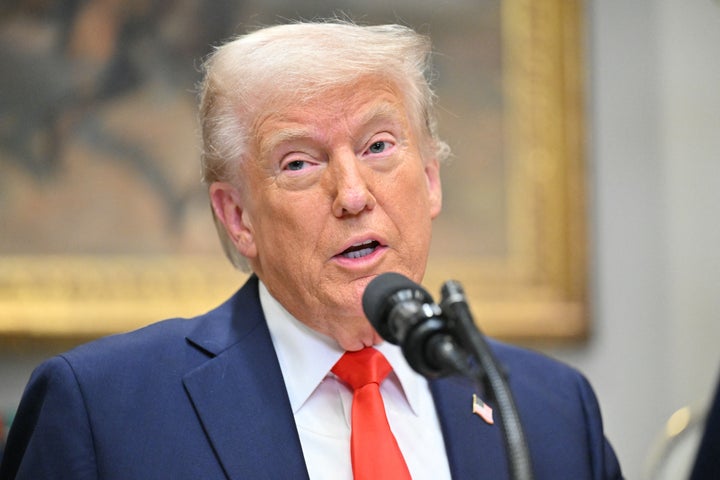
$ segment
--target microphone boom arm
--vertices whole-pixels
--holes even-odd
[[[475,323],[471,314],[461,285],[457,282],[452,280],[445,283],[442,288],[442,300],[440,305],[443,313],[450,316],[450,323],[456,337],[467,351],[476,358],[480,367],[475,379],[478,384],[482,384],[495,402],[501,420],[500,424],[505,444],[511,478],[517,480],[532,480],[533,476],[530,456],[525,436],[516,406],[505,375],[493,354],[484,336]]]
[[[367,285],[362,300],[362,305],[367,318],[385,340],[400,346],[409,365],[419,373],[430,379],[456,373],[473,380],[480,386],[484,386],[498,410],[511,480],[532,480],[533,476],[529,451],[517,409],[506,379],[484,336],[475,324],[466,301],[463,289],[458,282],[448,281],[442,286],[442,301],[440,305],[434,303],[431,295],[420,286],[402,275],[392,272],[380,274]]]

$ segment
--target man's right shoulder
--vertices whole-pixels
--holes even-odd
[[[226,301],[203,314],[190,318],[180,317],[162,320],[128,332],[115,334],[100,338],[78,346],[59,355],[72,366],[113,362],[132,362],[155,359],[168,361],[178,356],[186,356],[188,347],[194,336],[232,337],[236,323],[248,314],[256,315],[242,310],[248,310],[247,305],[255,303],[249,299],[257,296],[257,282],[248,281],[243,287]]]

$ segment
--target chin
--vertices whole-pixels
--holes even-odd
[[[347,351],[355,351],[382,343],[382,339],[376,331],[365,321],[366,325],[359,329],[353,332],[345,331],[334,338],[342,348]]]

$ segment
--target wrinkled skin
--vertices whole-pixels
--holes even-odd
[[[285,105],[260,118],[256,125],[251,153],[238,168],[242,168],[240,185],[216,181],[209,189],[213,207],[240,253],[247,257],[253,270],[268,288],[271,294],[293,315],[311,328],[334,339],[346,350],[356,350],[382,341],[362,312],[361,300],[365,287],[378,274],[390,271],[402,273],[418,283],[423,279],[431,238],[431,223],[441,210],[441,189],[438,160],[431,155],[422,155],[421,140],[409,117],[401,95],[388,83],[366,78],[352,88],[338,89],[311,103]]]

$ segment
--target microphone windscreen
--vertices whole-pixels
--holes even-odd
[[[390,297],[399,291],[404,290],[411,290],[415,293],[421,292],[423,297],[431,301],[430,295],[419,285],[403,275],[393,272],[388,272],[379,275],[368,284],[363,294],[362,301],[363,310],[367,318],[376,329],[380,330],[385,322],[384,318],[394,303],[388,301]]]

